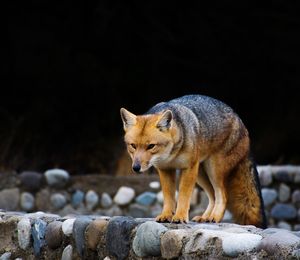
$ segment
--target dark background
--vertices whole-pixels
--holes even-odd
[[[300,17],[291,1],[275,1],[271,4],[256,6],[244,1],[236,2],[230,1],[209,6],[201,6],[201,1],[186,3],[156,3],[148,1],[87,1],[76,4],[71,1],[47,2],[34,1],[30,4],[23,2],[9,2],[3,9],[5,26],[2,31],[1,68],[0,123],[0,169],[31,170],[44,170],[50,167],[62,167],[74,173],[88,173],[93,172],[112,173],[124,146],[122,142],[122,126],[118,110],[123,106],[135,113],[142,113],[157,102],[191,93],[205,94],[220,99],[235,109],[249,130],[252,141],[253,154],[258,164],[300,163],[299,147],[300,143],[300,127],[299,116],[300,106],[298,89],[300,81],[298,49],[300,45],[299,36]]]

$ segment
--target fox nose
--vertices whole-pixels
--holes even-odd
[[[134,172],[135,171],[136,173],[140,172],[141,166],[139,163],[135,163],[132,168]]]

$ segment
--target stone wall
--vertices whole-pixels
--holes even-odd
[[[0,209],[14,211],[33,212],[40,211],[54,213],[63,216],[70,214],[87,214],[107,216],[129,216],[141,218],[154,217],[158,215],[162,209],[163,198],[160,188],[159,180],[157,175],[121,176],[117,177],[98,175],[90,175],[70,176],[68,172],[60,169],[47,170],[44,174],[29,171],[18,174],[12,173],[0,174]],[[258,168],[269,227],[277,227],[296,231],[300,231],[300,166],[259,166]],[[204,192],[196,188],[193,194],[191,205],[190,218],[203,212],[207,205],[207,197]],[[231,222],[231,212],[226,211],[223,222]]]
[[[0,260],[15,259],[60,259],[64,260],[79,259],[169,259],[281,259],[300,258],[300,232],[294,232],[281,229],[269,228],[264,230],[249,226],[241,226],[229,223],[217,224],[199,224],[195,223],[181,224],[161,224],[149,219],[145,219],[120,216],[112,218],[88,215],[82,216],[71,216],[61,217],[57,215],[38,212],[25,214],[13,212],[0,212]]]

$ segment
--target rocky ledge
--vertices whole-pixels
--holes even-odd
[[[269,228],[264,230],[251,226],[243,226],[229,223],[211,224],[200,224],[191,222],[187,224],[156,223],[153,219],[118,216],[110,218],[105,216],[83,215],[71,215],[63,217],[53,214],[48,214],[41,212],[31,213],[9,212],[1,211],[0,216],[0,259],[61,259],[65,260],[78,259],[169,259],[173,258],[180,259],[281,259],[300,259],[300,232],[274,228]]]

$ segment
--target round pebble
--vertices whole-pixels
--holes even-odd
[[[61,260],[71,260],[73,259],[72,255],[73,253],[73,249],[72,245],[69,245],[65,247],[62,254]]]
[[[297,214],[297,211],[294,206],[290,204],[286,204],[278,203],[271,209],[271,216],[276,219],[278,219],[287,220],[296,218]]]
[[[73,231],[73,227],[75,220],[75,218],[71,218],[66,220],[62,223],[62,229],[63,233],[67,236],[71,236]]]
[[[141,194],[137,197],[136,196],[136,201],[137,203],[145,206],[149,206],[155,202],[156,198],[156,194],[152,192],[145,192]]]
[[[7,189],[4,189],[0,191],[0,209],[8,210],[9,211],[13,211],[17,209],[18,207],[19,202],[20,192],[18,188],[11,188]]]
[[[277,193],[275,189],[263,188],[261,191],[264,204],[265,207],[266,205],[266,207],[274,203],[277,197]]]
[[[112,199],[109,194],[104,192],[103,194],[102,192],[101,199],[101,205],[103,208],[107,208],[111,207],[113,203]]]
[[[41,248],[44,246],[45,242],[44,235],[45,237],[45,232],[47,224],[46,222],[40,219],[35,219],[32,228],[32,233],[34,250],[34,254],[37,256],[39,256],[41,251]]]
[[[98,244],[102,237],[103,240],[104,238],[106,233],[106,229],[108,224],[108,221],[103,219],[96,219],[90,223],[86,229],[85,234],[86,238],[86,242],[87,246],[89,249],[96,250]]]
[[[99,199],[99,198],[98,194],[94,191],[93,190],[89,190],[86,194],[85,199],[87,209],[90,210],[94,209],[98,203]]]
[[[17,225],[18,237],[18,243],[21,249],[25,250],[28,249],[29,245],[30,245],[31,229],[31,224],[29,219],[25,217],[20,220]]]
[[[84,196],[85,196],[84,192],[80,190],[76,190],[73,194],[72,196],[71,203],[74,208],[76,208],[81,205],[82,202],[83,204]]]
[[[36,191],[40,189],[41,187],[43,174],[31,171],[25,171],[20,174],[20,178],[21,184],[23,189],[29,191]]]
[[[46,178],[48,185],[60,188],[64,187],[66,185],[70,178],[70,176],[68,172],[64,170],[60,169],[50,169],[52,170],[47,170],[44,174]]]
[[[88,217],[84,216],[85,217],[80,217],[76,218],[76,219],[73,226],[73,236],[75,241],[76,247],[78,253],[82,258],[85,245],[85,240],[84,236],[86,228],[92,220]]]
[[[167,228],[161,224],[158,223],[153,221],[147,221],[139,226],[137,230],[135,238],[134,238],[132,246],[133,250],[137,256],[141,257],[152,256],[157,256],[161,255],[160,242],[160,238],[162,234],[163,233],[167,231]]]
[[[52,204],[55,209],[61,209],[66,205],[67,201],[66,197],[63,195],[59,193],[55,193],[51,195],[50,200]]]
[[[34,196],[31,193],[27,192],[23,192],[21,195],[20,199],[20,203],[22,210],[26,211],[30,211],[34,208],[35,200]]]
[[[63,239],[62,226],[62,222],[58,221],[52,221],[54,222],[49,223],[46,229],[45,238],[45,240],[50,249],[54,249],[59,248],[61,244]]]
[[[149,187],[153,189],[159,189],[160,187],[160,182],[156,181],[151,182],[149,183]]]
[[[279,198],[280,202],[285,202],[289,200],[291,191],[289,186],[283,183],[281,183],[279,187]]]
[[[116,194],[114,198],[114,202],[118,205],[123,206],[128,204],[132,201],[135,196],[135,192],[133,188],[123,186],[121,187],[120,187]]]

